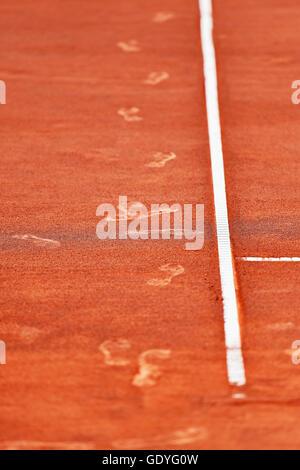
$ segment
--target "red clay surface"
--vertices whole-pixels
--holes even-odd
[[[227,380],[222,308],[218,265],[197,0],[83,2],[50,0],[3,0],[0,7],[0,26],[2,33],[0,77],[7,84],[7,105],[1,105],[1,288],[0,338],[7,346],[7,365],[0,365],[0,448],[6,449],[208,449],[299,448],[299,368],[292,364],[288,351],[293,341],[300,338],[298,315],[300,305],[298,275],[300,266],[295,263],[247,263],[238,259],[243,256],[299,256],[298,238],[299,216],[299,163],[297,157],[297,107],[291,104],[291,82],[297,78],[299,55],[297,38],[300,22],[296,0],[236,1],[214,0],[215,37],[230,224],[237,267],[247,385],[241,389],[231,388]],[[96,236],[96,207],[105,201],[117,205],[119,195],[127,195],[129,200],[150,203],[205,203],[205,242],[202,251],[184,251],[184,240],[99,241]],[[145,357],[159,372],[151,384],[137,384],[144,354],[148,350],[164,350],[165,358]],[[153,286],[146,281],[167,277],[159,268],[167,263],[185,269],[166,286]],[[157,168],[147,166],[155,152],[175,152],[176,158]],[[118,109],[137,107],[142,120],[130,123],[118,114]],[[154,86],[143,83],[151,72],[167,72],[170,78]],[[126,53],[117,43],[137,40],[141,50]],[[13,238],[27,234],[60,242],[41,246],[32,239]],[[161,10],[175,15],[162,23],[152,21]],[[245,394],[236,400],[235,393]]]

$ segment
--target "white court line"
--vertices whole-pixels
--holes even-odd
[[[241,345],[241,339],[236,292],[235,288],[234,275],[230,239],[225,182],[223,157],[219,111],[216,64],[212,32],[213,28],[212,9],[211,0],[199,0],[199,4],[201,16],[201,37],[204,66],[205,89],[211,161],[217,236],[220,274],[223,299],[223,309],[228,379],[230,384],[242,386],[246,383],[245,371]]]
[[[245,261],[260,262],[300,262],[300,257],[281,257],[277,258],[273,257],[243,257],[239,259],[241,259]]]

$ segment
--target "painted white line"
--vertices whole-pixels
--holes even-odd
[[[212,172],[218,248],[221,284],[223,299],[223,309],[228,379],[230,384],[242,386],[246,383],[245,371],[241,345],[241,339],[237,300],[234,278],[234,273],[231,249],[225,183],[220,121],[218,99],[217,76],[215,54],[212,31],[213,30],[212,7],[211,0],[199,0],[199,4],[201,16],[201,37],[204,66],[205,87],[207,114]]]
[[[281,257],[277,258],[273,257],[241,257],[243,258],[238,258],[245,261],[260,262],[300,262],[300,257]]]

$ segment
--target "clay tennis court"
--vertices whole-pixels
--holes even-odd
[[[299,261],[291,259],[299,257],[299,109],[291,102],[291,83],[299,78],[299,5],[297,0],[212,0],[213,37],[209,37],[209,1],[201,0],[202,20],[198,0],[64,0],[2,0],[0,7],[1,50],[0,79],[6,83],[6,105],[0,105],[1,119],[1,283],[0,340],[6,344],[6,364],[0,364],[0,449],[298,449],[300,444],[300,367],[292,363],[292,343],[300,338]],[[205,205],[204,246],[200,251],[185,251],[184,240],[98,240],[96,208],[102,203],[117,204],[119,195],[127,195],[129,202]],[[222,172],[212,173],[218,118],[221,130],[226,196],[231,252],[224,251],[216,218],[216,203],[226,204],[218,192],[222,189]],[[212,65],[216,65],[218,101],[217,120],[212,119],[215,107]],[[228,277],[220,275],[225,261]],[[238,362],[230,360],[233,351]]]

